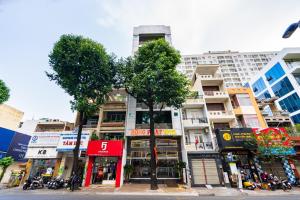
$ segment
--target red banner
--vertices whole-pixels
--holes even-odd
[[[87,151],[87,155],[90,156],[112,156],[122,156],[123,150],[123,141],[121,140],[97,140],[95,141],[90,141],[88,145]]]

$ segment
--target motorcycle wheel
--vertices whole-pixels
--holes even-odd
[[[27,185],[23,185],[23,190],[27,190]]]

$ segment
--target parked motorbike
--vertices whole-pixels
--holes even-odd
[[[80,180],[79,176],[78,176],[74,174],[70,177],[69,181],[68,185],[69,185],[71,191],[73,191],[79,189],[80,185]]]
[[[30,189],[34,190],[35,189],[44,188],[43,178],[41,177],[36,177],[32,178],[32,181],[30,185]]]
[[[61,177],[57,177],[48,182],[48,186],[47,184],[48,189],[59,189],[65,187],[65,183],[64,179],[61,178]]]
[[[28,190],[26,189],[30,188],[31,182],[32,184],[32,180],[33,179],[29,178],[24,182],[23,189],[24,190]]]
[[[253,190],[257,188],[256,184],[255,183],[250,181],[250,180],[243,182],[244,189],[245,188],[251,190]]]
[[[284,191],[289,190],[293,189],[292,188],[292,186],[290,182],[289,182],[285,179],[281,179],[281,187]]]

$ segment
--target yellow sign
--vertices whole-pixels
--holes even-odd
[[[231,135],[228,133],[224,133],[223,135],[223,139],[227,141],[231,140]]]
[[[176,130],[174,129],[155,129],[154,131],[156,136],[163,136],[176,135]],[[129,133],[130,136],[150,136],[150,129],[133,129],[135,130],[131,130]]]

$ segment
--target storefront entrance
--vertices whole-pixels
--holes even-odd
[[[97,140],[95,141],[90,141],[88,145],[87,154],[89,156],[86,174],[85,181],[85,186],[87,187],[91,184],[113,184],[117,187],[120,187],[121,183],[122,158],[123,150],[123,140]]]
[[[279,159],[277,160],[278,159],[270,161],[265,161],[261,160],[261,164],[262,170],[268,173],[268,174],[272,174],[273,176],[277,176],[278,178],[282,178],[286,179],[287,177],[285,171],[283,167],[283,165]]]
[[[92,184],[115,184],[116,177],[116,173],[117,163],[118,159],[115,157],[96,157],[94,162],[92,180]]]

